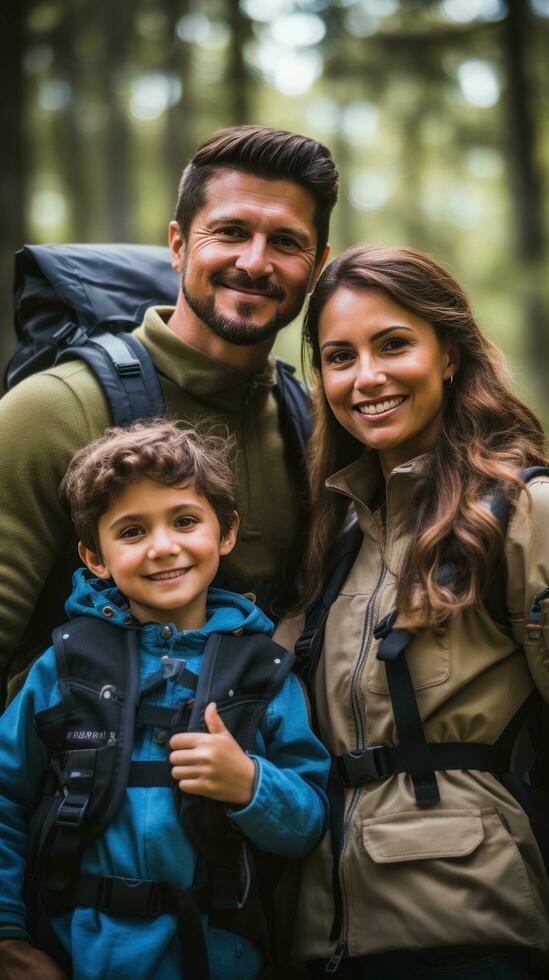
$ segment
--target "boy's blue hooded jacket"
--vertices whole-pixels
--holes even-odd
[[[291,859],[306,854],[323,834],[327,809],[325,790],[329,766],[328,753],[310,731],[303,694],[296,678],[290,674],[264,715],[256,740],[257,781],[254,796],[246,808],[230,812],[230,819],[260,848]],[[0,937],[26,938],[24,905],[21,896],[27,841],[27,826],[49,763],[48,751],[39,738],[34,724],[35,714],[60,702],[54,651],[51,647],[34,665],[24,687],[0,719]],[[111,916],[90,908],[77,907],[74,911],[52,918],[59,939],[73,956],[74,980],[181,980],[180,946],[175,916],[163,915],[150,919]],[[81,868],[84,873],[166,881],[181,889],[192,885],[197,857],[178,820],[171,789],[134,787],[126,790],[123,804],[105,834],[85,850]],[[202,629],[182,632],[156,623],[138,624],[128,616],[128,607],[118,591],[80,570],[75,573],[74,590],[65,608],[70,616],[102,617],[105,604],[115,611],[108,620],[120,629],[139,629],[141,683],[158,670],[160,656],[182,657],[191,671],[199,674],[202,652],[210,632],[271,633],[271,623],[258,608],[242,596],[212,588],[208,594],[207,623]],[[247,980],[260,976],[263,957],[248,940],[223,930],[207,928],[207,944],[212,978]],[[132,755],[133,760],[163,760],[169,750],[163,734],[147,726],[137,726]],[[194,696],[192,691],[168,681],[164,688],[145,697],[147,702],[175,707]]]

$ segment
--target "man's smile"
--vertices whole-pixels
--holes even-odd
[[[214,285],[221,286],[230,290],[252,296],[264,297],[282,300],[285,295],[284,291],[278,286],[264,281],[251,281],[247,278],[245,280],[239,277],[227,275],[219,275],[213,278]]]

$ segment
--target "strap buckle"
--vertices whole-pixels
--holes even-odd
[[[80,326],[72,322],[68,321],[55,331],[51,338],[58,347],[62,344],[66,347],[76,346],[87,342],[88,338],[86,331]]]
[[[115,362],[115,367],[119,376],[123,377],[128,376],[138,376],[141,372],[141,367],[140,362],[136,359],[132,359],[124,362]]]
[[[90,800],[90,796],[84,795],[67,793],[60,805],[57,813],[56,820],[57,825],[69,829],[76,829],[80,827],[82,822]]]
[[[397,609],[394,609],[379,621],[374,628],[374,635],[375,639],[385,639],[389,634],[393,628],[395,622],[398,615]]]
[[[101,878],[97,904],[99,909],[113,914],[147,916],[160,915],[163,910],[161,900],[161,889],[162,883],[158,881],[127,878],[112,876],[105,876]]]
[[[337,770],[345,786],[355,786],[381,779],[392,774],[388,747],[381,745],[376,745],[352,752],[348,752],[336,759]]]

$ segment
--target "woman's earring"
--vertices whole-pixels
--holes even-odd
[[[446,382],[447,386],[453,385],[454,377],[453,375],[446,379]]]

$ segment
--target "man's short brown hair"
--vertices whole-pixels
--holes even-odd
[[[330,214],[338,197],[338,173],[329,149],[319,142],[303,135],[256,125],[245,125],[219,130],[207,139],[199,148],[185,168],[180,181],[175,217],[183,237],[186,241],[194,217],[206,202],[207,185],[212,176],[224,169],[238,170],[268,179],[287,180],[297,183],[309,193],[315,203],[315,226],[317,234],[316,260],[320,260],[328,240]]]
[[[226,537],[233,525],[236,498],[235,481],[230,464],[233,448],[232,438],[215,435],[203,425],[181,427],[172,422],[159,419],[144,423],[137,423],[128,428],[110,427],[105,434],[80,450],[73,456],[60,487],[60,495],[70,512],[79,540],[94,553],[101,555],[98,532],[99,521],[121,489],[144,478],[169,486],[191,486],[210,503],[218,519],[222,538]]]

